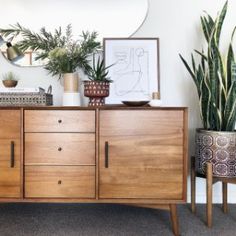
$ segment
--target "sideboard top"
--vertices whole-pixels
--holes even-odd
[[[170,110],[189,109],[186,107],[177,107],[169,106],[171,107],[165,106],[158,107],[144,106],[135,106],[117,105],[104,105],[106,106],[99,107],[95,107],[75,106],[0,106],[0,110],[16,110],[20,109],[27,110]]]

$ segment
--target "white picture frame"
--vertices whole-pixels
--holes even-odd
[[[145,101],[150,100],[153,92],[160,92],[160,80],[159,57],[159,38],[104,38],[103,42],[105,67],[112,65],[109,69],[108,77],[113,81],[110,85],[110,96],[106,98],[106,104],[120,104],[124,101]]]

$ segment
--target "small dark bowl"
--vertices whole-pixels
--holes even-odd
[[[122,103],[128,106],[143,106],[149,103],[149,101],[122,101]]]

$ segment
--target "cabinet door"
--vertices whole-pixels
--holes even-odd
[[[0,110],[0,197],[10,197],[14,198],[20,197],[20,110]]]
[[[100,114],[100,144],[99,148],[100,152],[99,161],[99,198],[143,198],[168,199],[179,200],[183,199],[184,165],[184,130],[184,110],[103,110]]]

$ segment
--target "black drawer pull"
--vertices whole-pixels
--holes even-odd
[[[62,148],[60,147],[59,146],[58,151],[62,151]]]
[[[14,149],[14,141],[11,141],[11,150],[10,154],[11,152],[10,157],[10,167],[13,168],[14,168],[14,161],[15,163],[14,156],[15,156]]]
[[[59,124],[63,122],[62,121],[60,118],[58,121]]]
[[[108,168],[109,166],[109,144],[106,140],[105,145],[105,168]]]

